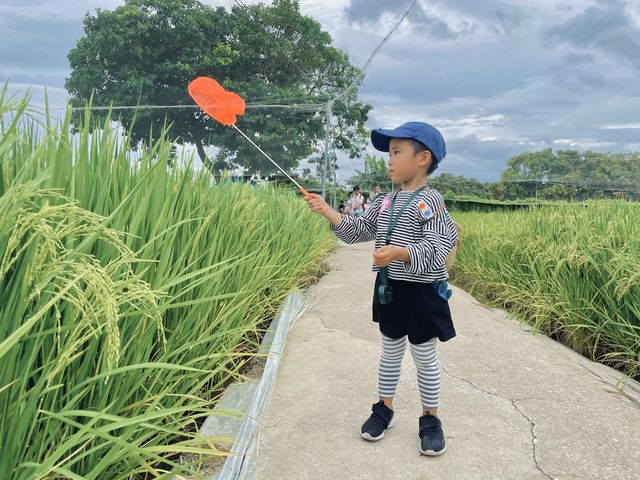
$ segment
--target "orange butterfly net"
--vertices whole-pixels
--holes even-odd
[[[189,83],[188,90],[190,95],[193,99],[209,116],[225,126],[232,126],[241,134],[256,148],[291,180],[299,189],[304,196],[309,196],[308,192],[301,186],[283,169],[235,125],[238,116],[243,115],[245,110],[245,103],[244,99],[235,93],[226,90],[216,81],[212,78],[208,77],[198,77]]]

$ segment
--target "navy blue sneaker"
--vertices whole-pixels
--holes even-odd
[[[395,423],[394,415],[394,411],[385,405],[383,400],[380,401],[372,405],[372,413],[362,426],[361,430],[361,434],[364,439],[371,441],[377,441],[383,438],[385,430],[392,427]]]
[[[446,451],[445,440],[440,419],[436,416],[430,414],[430,412],[428,412],[419,418],[419,427],[420,449],[421,454],[433,456],[440,455]]]

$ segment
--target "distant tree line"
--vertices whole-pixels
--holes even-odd
[[[456,195],[469,195],[487,199],[506,200],[533,198],[552,200],[623,197],[640,200],[640,152],[610,153],[567,150],[554,151],[546,149],[541,151],[521,153],[509,159],[499,181],[485,182],[459,175],[444,173],[429,179],[428,184],[442,193],[450,192]],[[363,190],[372,190],[377,183],[385,190],[391,190],[391,184],[388,177],[386,159],[367,155],[365,159],[365,172],[358,171],[349,181],[350,184],[359,184]]]

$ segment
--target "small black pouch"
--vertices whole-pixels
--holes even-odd
[[[437,293],[443,300],[448,301],[452,294],[452,289],[448,288],[448,284],[447,280],[437,280],[432,283],[433,288]]]
[[[381,304],[389,304],[393,302],[393,291],[391,285],[388,284],[387,271],[387,267],[382,267],[380,271],[382,281],[378,288],[378,299]]]

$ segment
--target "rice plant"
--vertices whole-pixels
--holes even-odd
[[[194,474],[177,462],[177,454],[228,455],[215,448],[214,440],[201,437],[195,428],[212,412],[219,394],[230,381],[240,378],[239,370],[258,345],[256,340],[288,291],[309,281],[317,264],[335,244],[327,226],[291,192],[226,182],[214,184],[207,172],[195,171],[184,157],[185,167],[168,166],[172,144],[167,127],[159,141],[141,148],[134,159],[125,137],[118,137],[108,118],[101,128],[91,131],[89,109],[77,137],[70,134],[70,109],[61,121],[31,116],[28,98],[8,101],[5,89],[0,96],[0,389],[0,477],[19,480],[53,478],[96,479],[170,478],[177,472]]]
[[[640,204],[621,201],[590,201],[582,204],[569,203],[548,207],[535,207],[515,212],[455,212],[454,217],[462,226],[462,247],[457,255],[452,280],[491,300],[491,304],[503,306],[533,325],[534,329],[556,338],[590,359],[607,364],[624,372],[630,377],[640,377]]]

